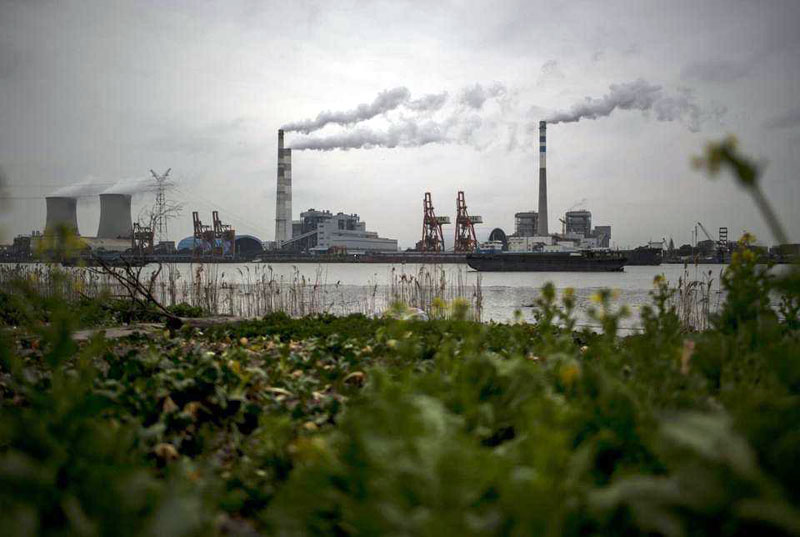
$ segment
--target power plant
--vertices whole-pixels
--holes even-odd
[[[559,218],[562,228],[560,233],[549,234],[548,217],[548,200],[546,154],[546,133],[547,125],[545,121],[539,121],[539,172],[538,195],[538,211],[532,210],[521,211],[514,214],[514,234],[506,235],[501,228],[494,229],[487,242],[479,245],[479,251],[493,251],[530,252],[534,251],[555,252],[572,249],[579,250],[608,248],[611,234],[611,226],[598,226],[592,229],[592,214],[587,210],[568,210],[563,218]]]
[[[78,235],[77,210],[77,199],[73,197],[46,197],[46,214],[45,235],[52,235],[56,234],[59,228],[64,228]]]
[[[100,194],[100,219],[97,234],[97,238],[110,239],[130,239],[132,234],[131,201],[131,196],[126,194]]]
[[[474,225],[484,222],[481,217],[468,213],[464,190],[457,191],[452,249],[446,245],[443,226],[451,223],[450,217],[436,215],[430,191],[423,194],[422,236],[414,249],[399,253],[397,240],[379,236],[377,232],[369,230],[358,214],[314,209],[302,212],[297,220],[292,219],[292,149],[286,146],[283,129],[278,130],[276,187],[275,240],[265,243],[251,235],[238,235],[230,224],[223,223],[217,210],[212,211],[213,226],[203,224],[197,211],[192,212],[194,233],[176,244],[158,236],[166,234],[167,203],[164,195],[170,170],[161,175],[150,171],[158,186],[155,209],[150,222],[143,224],[132,222],[132,195],[126,193],[99,193],[100,214],[96,237],[80,237],[85,251],[113,255],[130,254],[153,260],[189,261],[199,258],[210,261],[234,261],[259,257],[263,260],[320,261],[346,260],[384,262],[460,262],[487,252],[557,253],[567,251],[601,251],[610,247],[611,225],[593,226],[591,211],[579,207],[585,200],[574,204],[560,219],[560,232],[549,234],[546,150],[546,121],[539,121],[539,157],[538,210],[525,210],[514,213],[514,234],[507,235],[501,228],[493,229],[487,242],[479,244]],[[46,197],[46,219],[44,236],[53,236],[60,227],[78,234],[77,189],[63,195],[56,194]],[[660,264],[662,243],[649,242],[648,246],[619,252],[628,257],[628,264]],[[700,223],[697,224],[709,241],[694,241],[708,250],[707,244],[715,243],[718,259],[724,259],[731,249],[726,228],[722,227],[716,242]],[[18,257],[29,258],[35,250],[32,244],[43,236],[35,232],[26,240],[15,240],[14,250],[0,248],[0,253],[25,249]]]

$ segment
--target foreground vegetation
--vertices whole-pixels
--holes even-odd
[[[294,317],[327,314],[345,315],[353,313],[372,315],[383,311],[393,302],[401,302],[431,314],[439,308],[438,302],[460,299],[470,303],[469,316],[480,321],[483,301],[480,274],[472,284],[467,283],[466,268],[447,269],[440,265],[422,265],[416,268],[403,266],[391,269],[386,285],[368,281],[367,292],[354,293],[339,282],[329,283],[323,266],[318,266],[314,275],[306,278],[296,266],[288,276],[278,275],[269,264],[246,264],[231,271],[223,264],[196,262],[181,270],[178,265],[154,263],[143,266],[109,266],[97,257],[98,266],[78,266],[66,269],[55,263],[0,264],[0,293],[20,294],[20,286],[24,287],[24,294],[65,299],[87,315],[88,325],[103,321],[135,320],[137,316],[126,303],[133,303],[134,309],[157,304],[181,312],[188,310],[214,316],[257,317],[281,312]],[[68,244],[77,240],[68,229],[64,229],[52,242]],[[107,307],[91,307],[110,302],[114,303]],[[121,311],[127,312],[127,318],[116,313]]]
[[[47,311],[49,323],[22,321],[23,327],[3,330],[0,387],[0,529],[2,535],[252,535],[404,534],[517,535],[537,534],[790,535],[800,531],[800,324],[797,277],[774,280],[746,254],[739,255],[722,280],[727,299],[705,333],[684,333],[665,281],[656,281],[653,306],[643,313],[643,333],[622,339],[615,333],[622,312],[610,306],[610,293],[599,293],[593,315],[604,327],[602,334],[575,331],[573,297],[568,291],[557,304],[555,290],[548,286],[537,301],[538,324],[480,324],[464,319],[468,305],[456,303],[450,320],[407,320],[399,305],[384,318],[320,316],[295,320],[282,313],[239,324],[179,330],[109,341],[101,334],[79,345],[70,336],[78,320],[62,300],[29,298],[29,307]],[[770,293],[782,296],[780,315],[769,306]]]

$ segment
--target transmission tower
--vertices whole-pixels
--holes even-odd
[[[155,217],[154,225],[154,229],[156,237],[159,242],[167,240],[168,225],[168,210],[166,196],[166,191],[173,186],[171,182],[168,178],[171,168],[169,168],[163,174],[159,175],[151,169],[150,171],[156,183]]]

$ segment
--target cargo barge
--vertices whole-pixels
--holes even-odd
[[[629,250],[622,250],[618,252],[627,258],[626,265],[653,266],[657,266],[662,264],[663,258],[663,250],[660,248],[654,248],[647,246],[642,246]]]
[[[496,272],[614,272],[623,271],[627,258],[618,252],[596,251],[577,251],[573,252],[507,252],[467,254],[466,259],[468,265],[477,271]]]

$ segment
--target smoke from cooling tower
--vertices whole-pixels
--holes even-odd
[[[417,112],[426,112],[438,110],[444,105],[447,99],[447,93],[426,95],[419,99],[412,100],[410,91],[405,87],[399,87],[388,90],[381,91],[372,103],[362,103],[352,110],[332,112],[328,111],[320,112],[315,119],[286,124],[280,128],[286,132],[299,132],[307,134],[317,131],[330,124],[342,126],[351,126],[378,116],[396,109],[402,106]]]
[[[137,177],[119,180],[111,186],[102,191],[102,194],[119,194],[132,195],[145,192],[156,191],[156,184],[152,177]]]
[[[73,198],[88,197],[92,197],[102,194],[121,194],[132,195],[155,190],[155,185],[152,177],[136,177],[113,181],[92,178],[59,188],[49,195],[53,197],[68,197]]]
[[[59,188],[50,194],[51,197],[65,197],[74,198],[90,196],[95,196],[107,188],[114,183],[94,178],[88,178],[88,179],[69,185]]]
[[[686,120],[690,130],[695,131],[699,130],[700,124],[706,115],[698,105],[694,103],[691,93],[687,89],[674,95],[667,94],[660,86],[652,84],[642,79],[634,81],[620,84],[613,84],[609,86],[610,92],[599,98],[587,98],[582,102],[576,103],[567,111],[558,112],[547,119],[547,123],[555,123],[576,122],[582,119],[596,119],[608,116],[617,109],[624,110],[638,110],[644,112],[652,111],[658,121],[667,121]],[[725,110],[716,110],[717,115]]]

